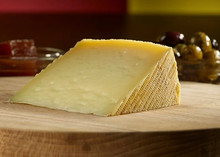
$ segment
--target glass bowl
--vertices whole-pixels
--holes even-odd
[[[207,83],[220,84],[220,60],[208,60],[204,59],[200,61],[190,61],[176,58],[177,62],[177,63],[179,79],[182,81],[187,81],[202,82]]]
[[[0,56],[0,76],[33,76],[38,73],[54,60],[60,56],[64,54],[64,51],[60,49],[47,47],[37,47],[37,50],[38,56],[34,57],[8,57]]]

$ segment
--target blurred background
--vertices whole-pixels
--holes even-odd
[[[3,41],[13,39],[22,39],[26,38],[30,39],[34,39],[37,46],[45,46],[59,48],[65,50],[65,51],[74,46],[76,42],[84,38],[102,38],[106,39],[113,38],[118,38],[133,39],[149,41],[155,41],[158,36],[168,31],[178,31],[184,33],[186,38],[190,38],[194,32],[202,31],[207,33],[212,38],[220,39],[220,1],[216,0],[193,0],[195,1],[187,0],[182,1],[170,0],[6,0],[0,0],[0,41]]]

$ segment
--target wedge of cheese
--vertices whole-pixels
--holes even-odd
[[[180,84],[178,79],[177,68],[172,48],[147,42],[128,40],[98,40],[84,39],[76,44],[74,48],[70,49],[67,53],[56,60],[32,79],[28,84],[11,98],[9,102],[18,103],[24,103],[44,107],[63,110],[71,112],[89,113],[102,116],[110,116],[130,113],[143,111],[170,106],[175,104],[179,104],[180,100]]]

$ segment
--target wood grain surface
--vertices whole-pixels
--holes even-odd
[[[145,156],[149,157],[158,156],[172,157],[170,156],[191,157],[220,157],[220,86],[201,83],[185,82],[181,82],[182,88],[182,98],[181,105],[150,111],[111,117],[102,117],[77,113],[73,113],[21,104],[11,104],[6,101],[26,83],[32,78],[30,77],[0,77],[0,156]]]

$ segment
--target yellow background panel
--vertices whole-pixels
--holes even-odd
[[[196,15],[220,15],[220,0],[172,0],[128,0],[128,13],[133,14],[186,14],[191,15],[189,14]]]

